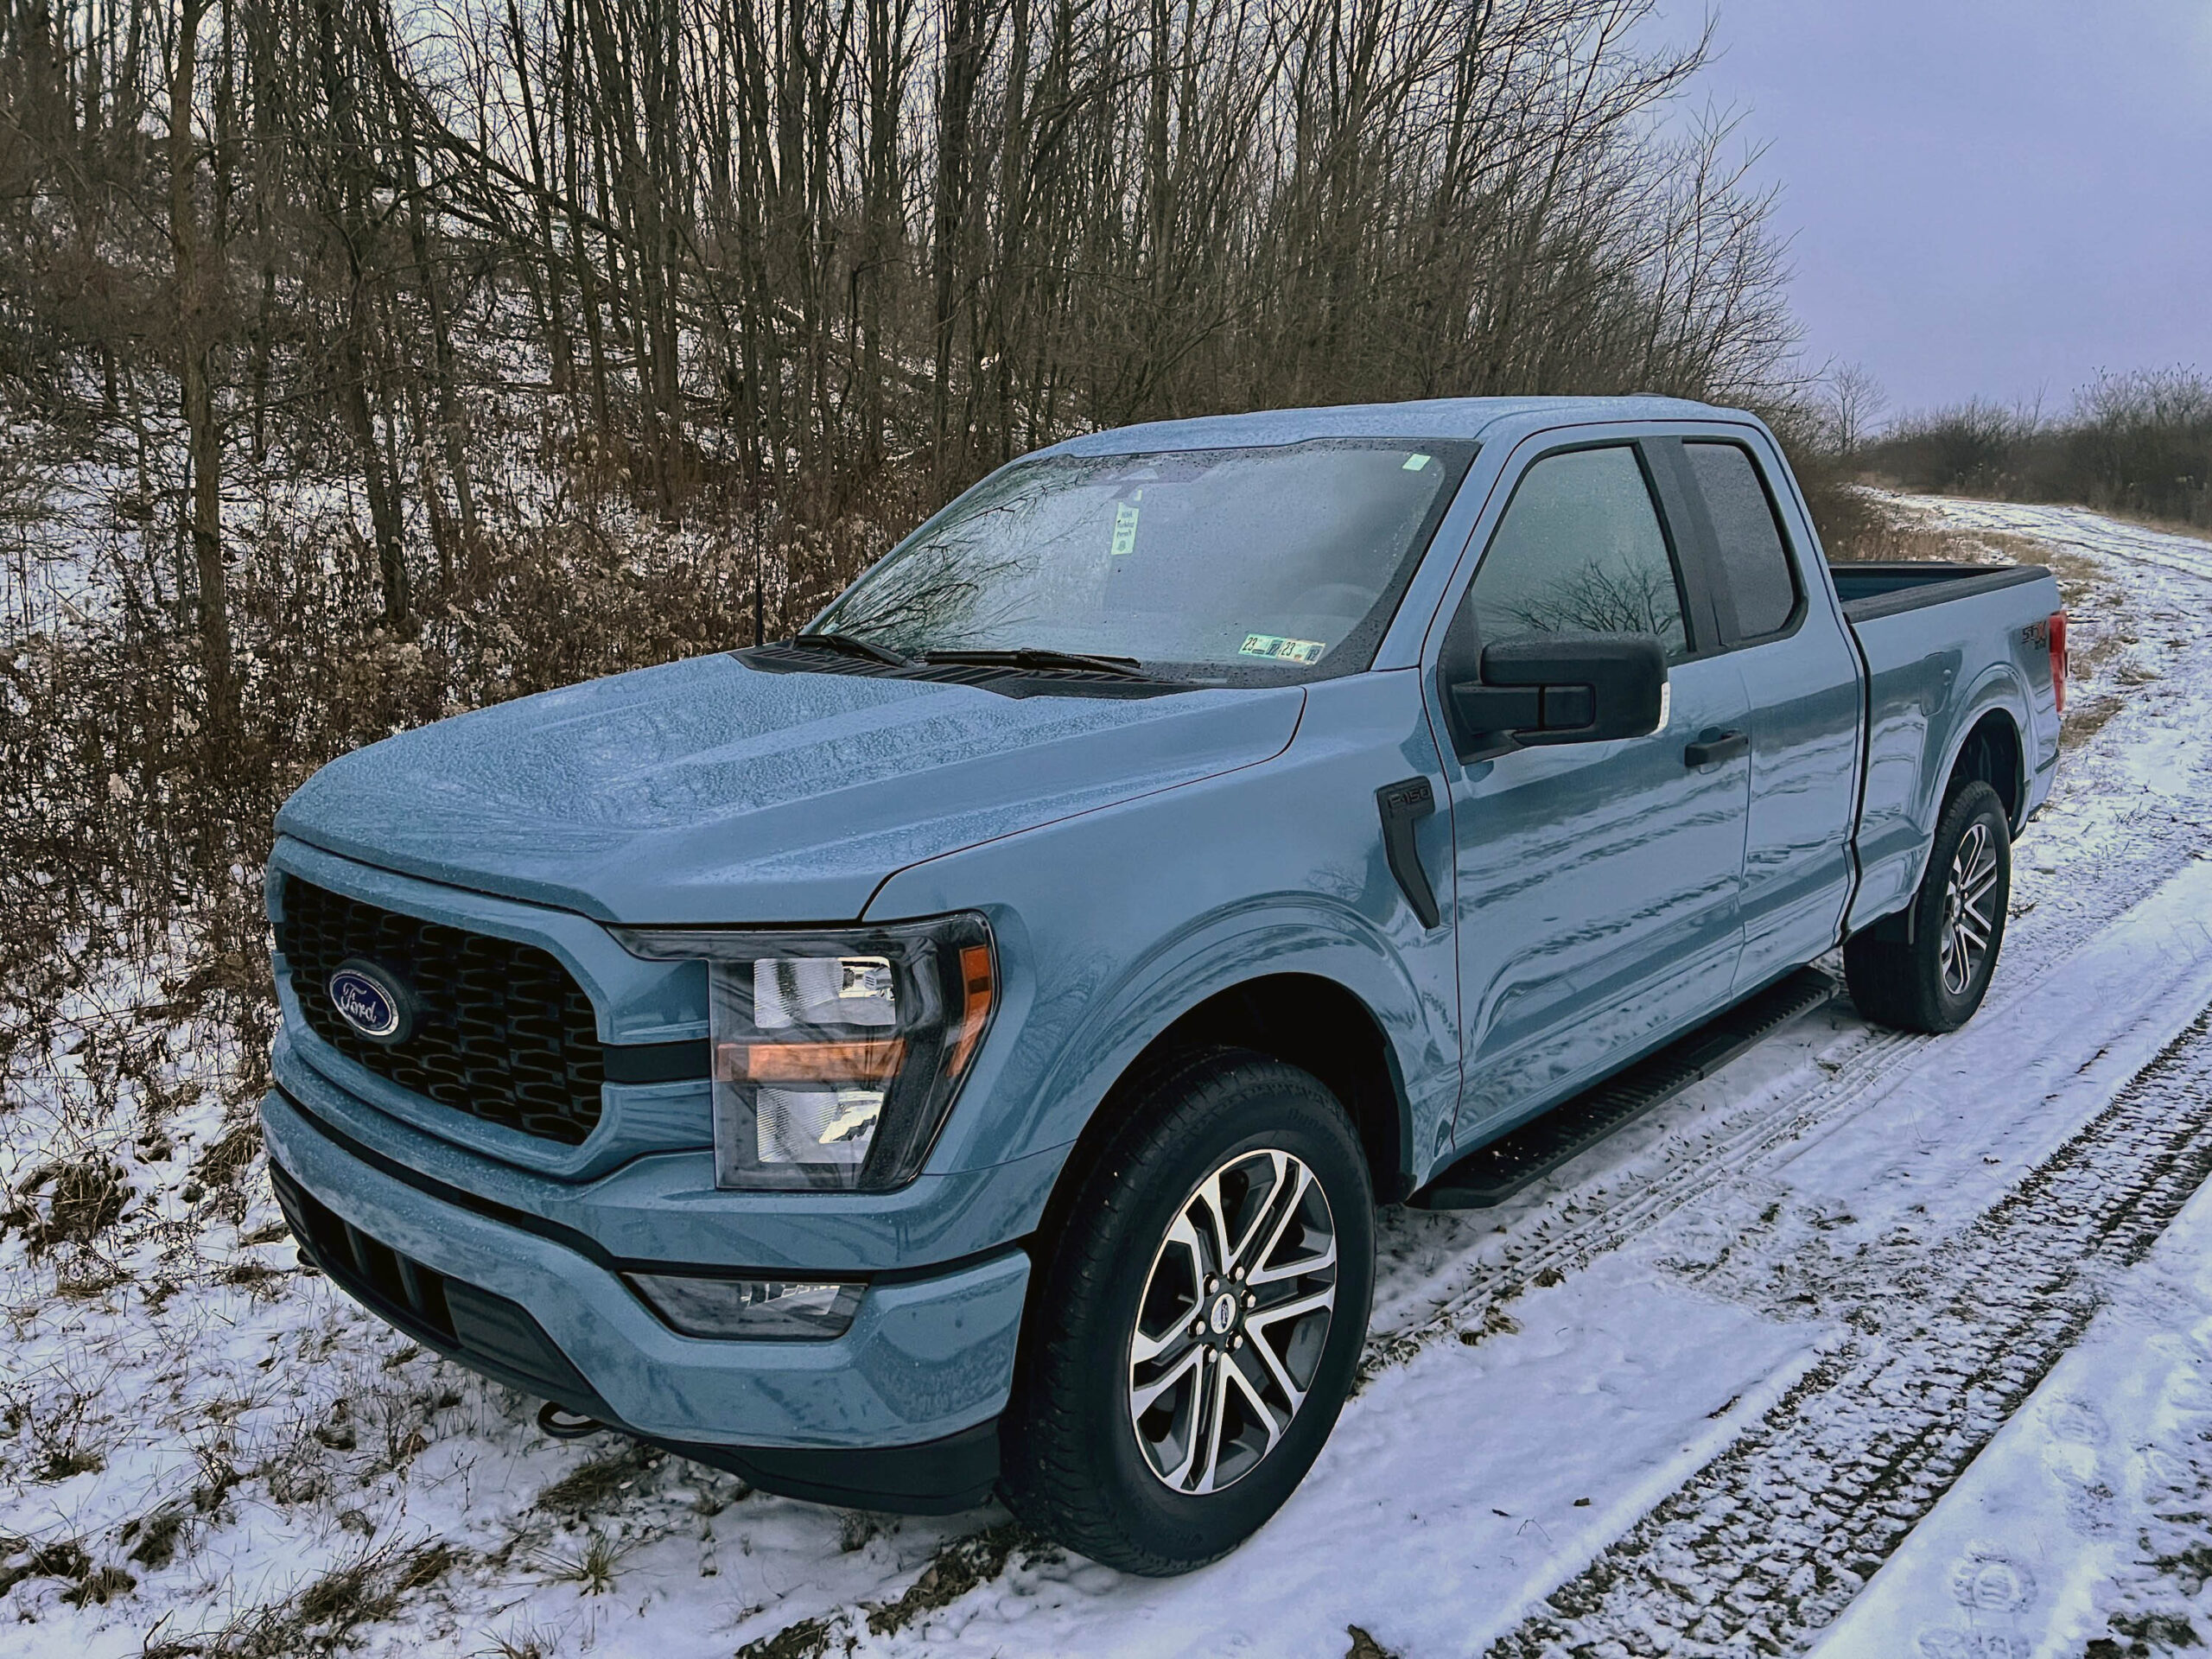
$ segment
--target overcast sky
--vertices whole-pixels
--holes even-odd
[[[2190,363],[2212,373],[2212,0],[1714,0],[1719,50],[1702,95],[1745,110],[1745,134],[1769,144],[1762,175],[1782,185],[1777,227],[1791,238],[1793,301],[1809,359],[1864,363],[1901,410],[1922,409],[1978,395],[2006,403],[2037,398],[2056,413],[2096,371]],[[1668,32],[1693,35],[1707,9],[1701,0],[1660,0]]]

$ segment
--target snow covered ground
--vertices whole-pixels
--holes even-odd
[[[776,1654],[1611,1654],[1818,1651],[1829,1659],[1993,1659],[2182,1652],[2212,1634],[2212,546],[2064,509],[1908,499],[1898,509],[1984,538],[1993,557],[2049,556],[2067,587],[2077,668],[2056,800],[2018,846],[2011,931],[1987,1006],[1963,1033],[1932,1041],[1873,1030],[1832,1003],[1496,1211],[1389,1217],[1366,1377],[1313,1474],[1273,1525],[1228,1561],[1169,1584],[1135,1580],[1034,1543],[995,1510],[932,1522],[842,1515],[767,1497],[679,1460],[540,1437],[525,1402],[423,1355],[294,1264],[257,1164],[227,1186],[221,1121],[188,1108],[156,1147],[108,1140],[135,1196],[94,1245],[31,1255],[20,1229],[1,1242],[0,1650],[79,1659],[196,1653]],[[29,1101],[0,1117],[0,1175],[11,1187],[91,1127]]]

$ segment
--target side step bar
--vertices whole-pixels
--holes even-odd
[[[1718,1071],[1783,1025],[1827,1003],[1840,989],[1835,981],[1819,969],[1806,968],[1743,1001],[1700,1027],[1456,1162],[1406,1202],[1412,1207],[1435,1210],[1477,1209],[1499,1205],[1690,1085]]]

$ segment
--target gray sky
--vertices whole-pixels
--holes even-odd
[[[2212,373],[2212,0],[1715,0],[1719,53],[1704,77],[1704,97],[1745,110],[1744,136],[1770,144],[1760,175],[1783,186],[1776,226],[1792,238],[1793,299],[1808,361],[1863,362],[1901,410],[1922,409],[1978,395],[2007,403],[2037,398],[2054,413],[2097,371],[2192,364]],[[1659,23],[1671,35],[1693,35],[1707,10],[1700,0],[1662,0]]]

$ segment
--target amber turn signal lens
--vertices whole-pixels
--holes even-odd
[[[718,1081],[764,1084],[807,1082],[859,1083],[887,1081],[896,1074],[906,1054],[905,1039],[779,1043],[723,1043],[717,1047],[715,1072]]]
[[[948,1075],[956,1078],[962,1075],[988,1020],[995,994],[990,950],[985,945],[970,945],[961,948],[959,960],[963,996],[962,1016],[948,1064]]]

